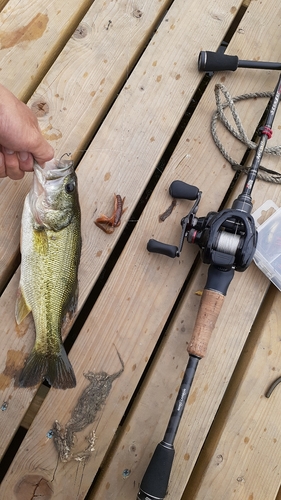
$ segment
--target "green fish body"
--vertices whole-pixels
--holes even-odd
[[[25,387],[33,386],[42,382],[44,378],[54,387],[64,389],[76,386],[76,381],[73,369],[62,344],[61,333],[62,322],[67,312],[74,312],[77,304],[78,292],[78,280],[77,276],[81,250],[81,234],[80,211],[77,187],[77,179],[72,162],[53,160],[46,163],[44,169],[38,165],[34,165],[34,183],[30,193],[26,197],[22,216],[21,237],[21,274],[16,307],[16,320],[18,324],[31,312],[35,323],[36,337],[35,344],[26,362],[19,379],[20,386]]]

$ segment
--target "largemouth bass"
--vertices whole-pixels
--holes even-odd
[[[19,386],[28,387],[42,382],[44,378],[55,388],[64,389],[74,387],[76,383],[74,372],[63,345],[61,337],[61,329],[63,320],[67,312],[74,312],[77,304],[78,292],[78,281],[77,277],[81,248],[80,211],[77,187],[77,178],[71,161],[51,160],[42,168],[35,163],[34,170],[34,181],[32,189],[26,197],[22,216],[21,237],[21,274],[16,305],[16,320],[18,324],[32,311],[36,332],[36,339],[33,349],[28,358],[19,378]]]

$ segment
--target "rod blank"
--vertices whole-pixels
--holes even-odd
[[[207,51],[201,51],[199,54],[198,63],[198,67],[199,71],[234,71],[238,68],[262,69],[271,70],[281,70],[281,63],[277,62],[254,61],[248,60],[239,60],[238,56],[234,56],[228,55],[222,53]]]

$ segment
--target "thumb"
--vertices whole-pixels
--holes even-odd
[[[33,156],[36,162],[40,165],[41,165],[50,160],[54,158],[54,150],[52,146],[41,136],[41,140],[34,146],[30,152]]]

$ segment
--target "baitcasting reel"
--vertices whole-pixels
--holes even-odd
[[[206,217],[201,217],[197,218],[196,214],[202,194],[197,187],[187,184],[182,181],[176,180],[170,185],[169,192],[173,198],[192,200],[196,200],[189,213],[181,219],[182,232],[179,247],[159,242],[151,238],[147,245],[148,252],[159,253],[174,258],[180,255],[185,237],[189,243],[197,244],[201,250],[201,255],[203,262],[225,270],[233,269],[239,271],[243,271],[248,267],[251,262],[256,249],[257,239],[257,234],[253,217],[250,214],[251,207],[241,199],[241,194],[234,202],[232,208],[223,210],[218,212],[209,212]]]

